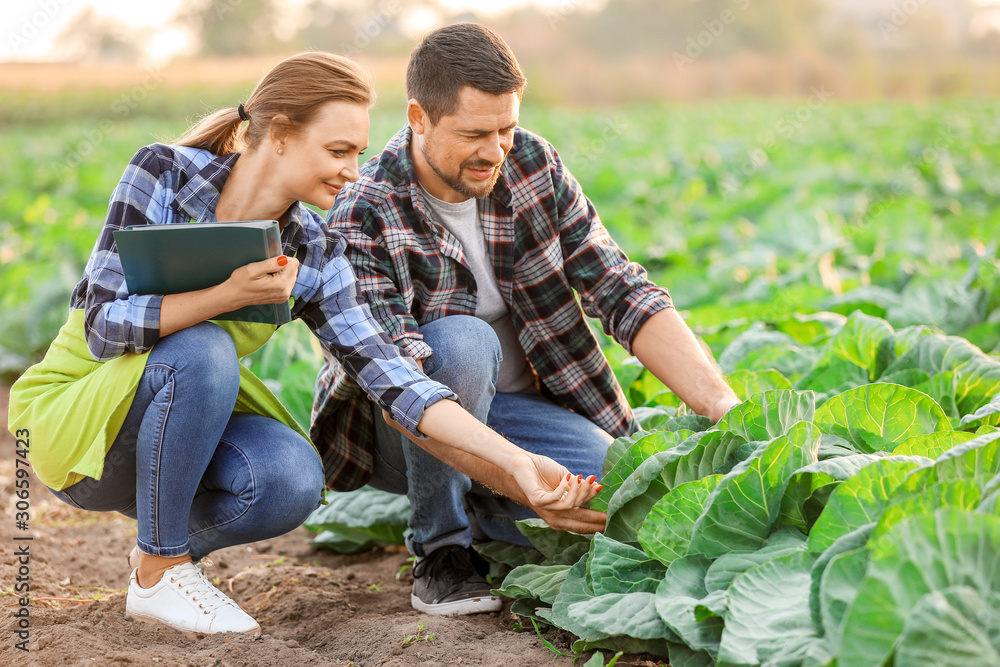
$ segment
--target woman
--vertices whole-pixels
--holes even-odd
[[[207,321],[241,306],[294,300],[293,310],[356,377],[359,384],[413,439],[434,438],[462,453],[504,469],[533,508],[557,512],[577,508],[597,493],[592,480],[570,482],[567,470],[553,461],[524,452],[487,429],[459,407],[449,389],[428,379],[381,331],[358,296],[353,273],[343,255],[344,244],[303,202],[328,210],[342,186],[358,177],[358,159],[366,145],[374,93],[370,80],[352,61],[326,53],[306,53],[286,59],[264,76],[244,105],[215,112],[190,129],[174,146],[153,144],[135,154],[112,196],[106,222],[81,280],[72,294],[70,318],[44,358],[12,386],[9,428],[30,431],[32,464],[38,477],[62,500],[81,509],[121,512],[138,520],[137,547],[131,552],[126,614],[190,633],[257,632],[260,625],[208,581],[194,562],[216,549],[273,537],[297,527],[321,501],[324,473],[318,453],[285,409],[238,360],[267,341],[274,326]],[[130,225],[279,220],[283,256],[238,268],[226,282],[204,290],[172,295],[129,295],[111,232]],[[446,422],[468,421],[466,441],[448,442]]]

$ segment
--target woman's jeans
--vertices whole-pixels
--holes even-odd
[[[311,444],[291,428],[269,417],[233,411],[239,388],[239,363],[231,336],[215,324],[204,322],[163,337],[152,349],[125,422],[107,454],[101,479],[87,478],[54,494],[77,508],[96,511],[117,511],[138,520],[138,548],[154,556],[178,556],[190,552],[193,561],[224,547],[266,539],[285,533],[300,525],[320,502],[324,481],[322,462]]]
[[[601,477],[604,458],[613,438],[593,422],[534,393],[496,393],[495,387],[501,360],[500,344],[490,325],[475,317],[460,315],[438,319],[419,328],[434,354],[423,361],[425,374],[455,391],[467,411],[521,448],[556,460],[576,475]],[[374,472],[370,485],[385,491],[407,495],[411,505],[407,545],[411,553],[421,557],[445,545],[470,546],[473,538],[470,516],[485,537],[527,546],[531,543],[518,531],[514,521],[537,516],[527,507],[498,495],[431,455],[388,426],[376,410],[376,442]]]

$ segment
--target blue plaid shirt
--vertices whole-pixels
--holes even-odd
[[[144,353],[158,341],[162,295],[129,295],[112,232],[137,225],[216,222],[215,208],[223,187],[239,154],[220,156],[195,148],[154,144],[140,149],[130,162],[111,197],[107,217],[82,278],[71,296],[71,309],[85,309],[87,345],[96,360],[105,361],[129,352]],[[333,355],[376,404],[389,411],[396,421],[418,437],[425,437],[416,429],[426,407],[439,400],[457,397],[446,387],[423,376],[413,359],[394,344],[373,318],[366,302],[360,295],[353,270],[344,255],[345,241],[325,225],[317,214],[300,203],[293,204],[281,236],[283,254],[296,257],[301,262],[293,292],[292,316],[306,321],[327,353]],[[337,490],[358,487],[371,469],[371,454],[344,443],[318,440],[313,436],[323,457],[328,486]]]

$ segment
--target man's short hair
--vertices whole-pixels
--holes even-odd
[[[420,104],[434,125],[441,117],[454,113],[458,107],[460,90],[467,85],[490,94],[499,95],[516,92],[520,98],[528,81],[511,49],[501,37],[484,26],[473,23],[458,23],[441,28],[426,36],[410,55],[406,78],[407,96]]]

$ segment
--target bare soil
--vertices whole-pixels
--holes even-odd
[[[563,667],[575,664],[571,656],[561,657],[545,647],[533,630],[515,632],[515,619],[508,611],[455,618],[431,617],[411,609],[409,599],[412,580],[407,571],[397,578],[408,557],[403,547],[381,548],[354,555],[342,555],[309,546],[310,533],[301,527],[280,538],[221,550],[212,555],[207,575],[259,621],[264,633],[256,638],[229,633],[191,640],[169,629],[134,622],[125,618],[125,588],[129,571],[125,556],[135,543],[136,523],[115,513],[80,512],[56,499],[34,476],[30,477],[30,528],[18,531],[15,521],[15,441],[6,428],[0,432],[0,550],[0,665],[83,665],[288,666],[341,665],[368,666],[437,665],[518,666],[539,665]],[[27,653],[15,647],[19,604],[13,588],[18,574],[15,549],[30,544],[30,638]],[[558,633],[545,636],[561,651],[570,655],[568,634]],[[617,665],[657,665],[638,656],[624,656]],[[7,414],[8,387],[0,387],[0,411]],[[14,540],[29,535],[32,541]]]

